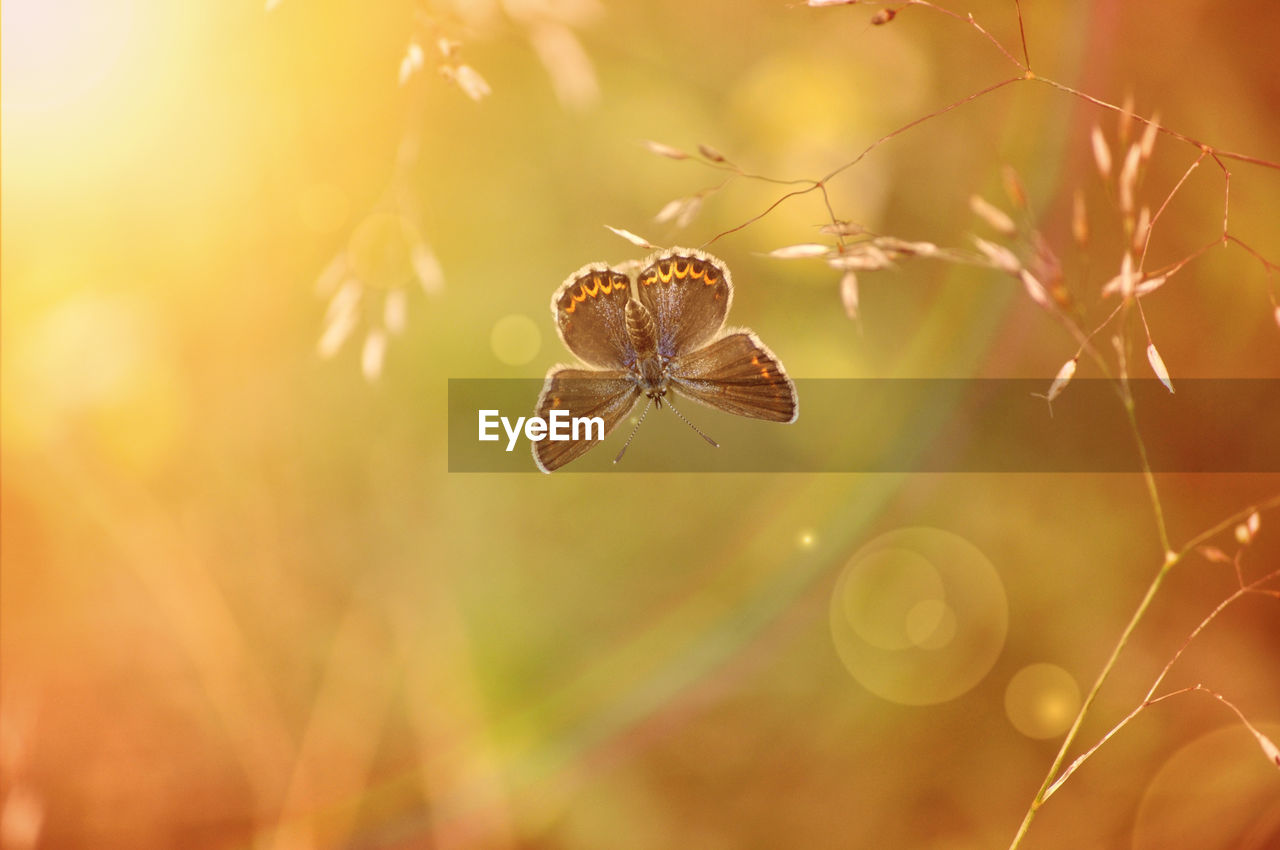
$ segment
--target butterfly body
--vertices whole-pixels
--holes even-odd
[[[668,378],[666,358],[659,355],[657,345],[658,340],[656,323],[650,311],[634,298],[629,298],[624,309],[624,317],[628,333],[636,359],[628,365],[634,376],[640,392],[661,406],[661,399],[666,394]]]
[[[557,365],[548,372],[535,412],[544,418],[551,410],[566,409],[574,416],[602,417],[606,437],[644,396],[659,406],[671,388],[697,401],[739,415],[779,422],[794,422],[798,411],[795,389],[780,363],[750,330],[722,330],[732,300],[733,286],[726,266],[719,260],[698,250],[677,248],[650,256],[633,284],[629,276],[600,263],[586,266],[571,275],[553,295],[551,307],[562,342],[591,369]],[[561,441],[543,440],[533,443],[534,462],[547,473],[585,453],[599,440]]]

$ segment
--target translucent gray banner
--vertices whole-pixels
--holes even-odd
[[[736,417],[671,393],[678,410],[720,444],[713,448],[667,409],[652,409],[620,463],[612,463],[643,409],[643,400],[602,442],[556,472],[928,472],[1138,472],[1142,466],[1116,385],[1103,380],[1074,380],[1050,407],[1042,397],[1047,380],[949,380],[796,379],[800,417],[790,425]],[[1280,379],[1179,380],[1172,395],[1155,379],[1130,382],[1136,413],[1153,471],[1165,473],[1280,472]],[[542,385],[541,379],[449,379],[449,472],[537,472],[526,430]],[[572,439],[571,412],[552,426]]]

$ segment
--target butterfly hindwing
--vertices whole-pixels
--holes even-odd
[[[554,366],[548,373],[536,406],[536,415],[550,422],[552,411],[567,410],[570,417],[588,418],[599,417],[603,420],[603,435],[595,428],[580,428],[581,439],[559,440],[543,439],[532,443],[532,450],[536,465],[544,472],[550,472],[579,457],[607,436],[632,409],[640,393],[629,372],[618,370],[589,370]]]
[[[750,330],[741,329],[733,331],[703,347],[670,362],[671,382],[683,395],[733,414],[776,422],[794,422],[798,415],[798,401],[794,385],[775,356]]]

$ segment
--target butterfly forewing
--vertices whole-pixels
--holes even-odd
[[[637,278],[637,299],[653,314],[658,330],[658,353],[665,357],[677,357],[701,347],[713,339],[721,330],[730,306],[733,292],[731,278],[723,264],[709,255],[693,249],[675,248],[652,256]]]
[[[635,362],[636,354],[628,336],[625,319],[625,306],[630,297],[631,283],[629,277],[602,264],[592,264],[582,268],[569,277],[553,295],[551,306],[559,334],[566,347],[588,365],[606,369],[625,369]]]
[[[775,356],[751,331],[741,330],[732,332],[702,348],[678,358],[670,364],[672,384],[684,395],[733,414],[777,422],[794,422],[798,414],[798,403],[794,385]]]
[[[579,433],[590,438],[563,440],[544,439],[532,443],[533,456],[538,467],[545,472],[550,472],[581,456],[611,432],[633,407],[640,394],[635,382],[627,371],[615,370],[602,371],[555,367],[549,372],[536,406],[536,415],[550,422],[552,410],[567,410],[570,417],[600,417],[604,421],[603,436],[594,428],[580,427]]]

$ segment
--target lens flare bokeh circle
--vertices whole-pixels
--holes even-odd
[[[1004,587],[994,567],[979,549],[959,535],[936,528],[914,527],[889,532],[868,543],[850,558],[836,582],[830,606],[830,624],[837,653],[852,676],[866,689],[885,699],[907,705],[930,705],[952,700],[975,686],[990,670],[1002,648],[1007,631],[1008,613]]]
[[[1010,679],[1005,692],[1005,705],[1006,715],[1013,726],[1022,734],[1035,739],[1055,738],[1067,730],[1080,708],[1081,696],[1076,680],[1064,669],[1056,665],[1040,662],[1025,666]]]
[[[501,318],[495,323],[491,332],[491,348],[496,358],[504,364],[518,366],[528,364],[534,359],[541,347],[541,332],[533,320],[524,314],[511,314]]]
[[[1152,775],[1144,770],[1142,777],[1150,776],[1133,823],[1132,850],[1164,850],[1168,848],[1195,848],[1199,850],[1257,850],[1280,847],[1280,776],[1251,732],[1242,723],[1224,720],[1223,726],[1183,745]],[[1280,724],[1262,722],[1256,728],[1272,741],[1280,741]],[[1144,717],[1146,723],[1159,722]]]

